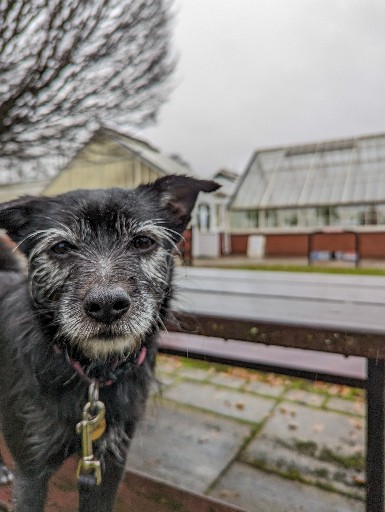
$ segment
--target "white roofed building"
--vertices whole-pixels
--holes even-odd
[[[196,257],[217,257],[223,254],[229,254],[231,251],[228,230],[228,203],[234,191],[239,175],[227,169],[220,169],[210,178],[222,186],[212,194],[199,194],[197,203],[193,213],[193,255]]]
[[[385,258],[385,134],[373,135],[314,143],[270,148],[256,151],[239,182],[229,205],[229,227],[231,234],[232,253],[249,253],[250,243],[263,237],[267,256],[304,256],[313,252],[311,248],[315,233],[321,230],[325,234],[317,236],[316,252],[329,251],[333,258],[337,252],[351,253],[349,257],[357,257],[357,250],[362,257]]]
[[[300,145],[274,148],[256,151],[239,183],[230,205],[232,230],[252,230],[281,229],[290,230],[331,226],[353,227],[367,225],[385,225],[385,134]]]

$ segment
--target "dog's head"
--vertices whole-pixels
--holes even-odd
[[[84,356],[92,361],[107,360],[118,355],[127,356],[136,352],[144,340],[160,327],[164,307],[169,296],[172,267],[172,254],[190,219],[193,206],[199,192],[210,192],[219,188],[215,182],[179,176],[168,176],[159,179],[152,184],[140,186],[133,190],[116,189],[74,191],[54,197],[26,197],[0,205],[0,225],[19,246],[29,260],[29,284],[32,303],[54,337],[53,342],[63,344],[78,357]]]

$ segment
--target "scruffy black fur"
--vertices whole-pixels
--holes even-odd
[[[80,438],[74,430],[81,418],[90,380],[100,382],[100,398],[106,406],[107,433],[95,444],[96,455],[102,462],[102,484],[91,492],[79,486],[79,512],[112,512],[116,490],[124,468],[125,456],[137,422],[142,416],[153,374],[157,349],[156,336],[163,324],[172,290],[173,251],[189,221],[199,191],[210,192],[219,187],[213,182],[178,176],[166,176],[149,185],[143,185],[133,190],[115,189],[71,192],[55,197],[26,197],[0,205],[0,225],[26,256],[28,263],[28,273],[24,274],[17,260],[4,244],[0,244],[0,420],[2,432],[15,463],[14,499],[17,512],[43,512],[48,479],[67,457],[80,451]],[[3,481],[10,476],[4,466],[0,468]]]

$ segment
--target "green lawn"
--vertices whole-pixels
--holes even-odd
[[[252,264],[238,265],[236,266],[223,264],[225,265],[220,265],[220,268],[227,268],[243,270],[273,271],[301,272],[314,273],[342,274],[357,275],[385,276],[385,269],[344,267],[331,267],[296,265],[283,265],[279,264],[265,265]]]

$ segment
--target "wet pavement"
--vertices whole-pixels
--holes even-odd
[[[364,512],[365,409],[364,392],[343,386],[320,383],[311,383],[302,380],[161,355],[158,366],[158,377],[163,382],[160,391],[154,391],[145,419],[140,425],[130,451],[127,464],[127,468],[195,492],[216,498],[251,512],[320,512],[332,510],[338,512]]]
[[[139,511],[152,512],[283,512],[364,512],[365,482],[364,468],[365,452],[365,400],[364,391],[343,386],[303,380],[169,356],[159,355],[157,375],[161,383],[154,388],[145,419],[140,423],[127,460],[127,475],[119,490],[116,512]],[[71,458],[52,480],[46,511],[73,512],[77,510],[76,461]],[[0,487],[0,502],[10,503],[11,487]],[[208,504],[201,496],[216,500]]]

